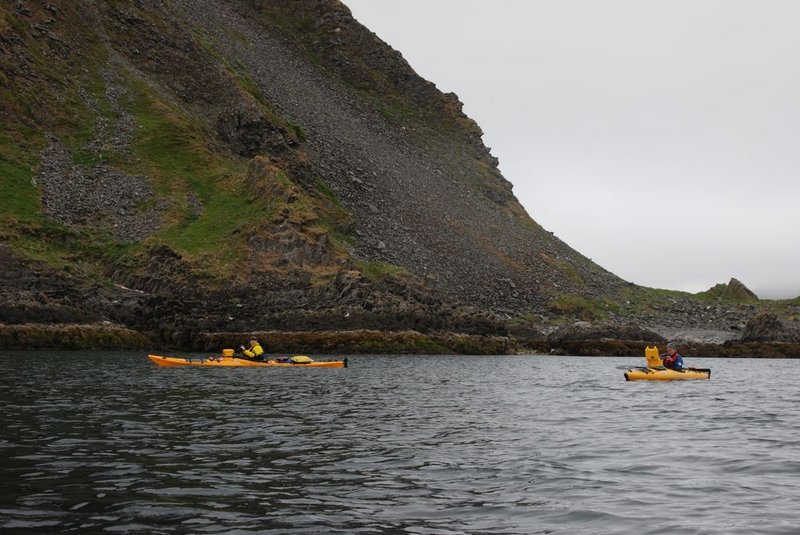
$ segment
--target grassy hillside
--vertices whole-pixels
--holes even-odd
[[[108,36],[96,31],[108,14],[97,12],[80,3],[69,4],[51,13],[46,2],[28,2],[24,16],[14,12],[8,4],[3,5],[0,29],[12,44],[1,51],[4,128],[0,140],[0,194],[0,231],[8,244],[25,256],[62,264],[65,269],[73,258],[135,257],[157,245],[166,245],[204,269],[226,273],[242,263],[248,252],[245,242],[250,237],[268,231],[269,223],[279,214],[302,234],[333,228],[348,217],[319,177],[314,177],[317,190],[295,187],[291,173],[276,166],[298,167],[304,156],[299,150],[275,164],[278,172],[260,180],[273,180],[276,191],[293,190],[292,203],[280,198],[258,198],[246,180],[249,159],[240,156],[223,147],[207,124],[155,82],[124,62],[110,60],[117,53],[105,40],[126,42],[126,32]],[[99,166],[111,167],[130,175],[144,175],[155,194],[138,207],[142,212],[157,206],[162,223],[156,232],[142,240],[115,239],[101,220],[68,226],[42,213],[42,188],[36,185],[36,173],[49,137],[57,138],[69,152],[76,171],[90,173]],[[251,94],[264,112],[295,143],[300,133],[272,111],[245,75],[231,71],[229,80],[237,84],[237,90]],[[114,146],[115,127],[125,117],[130,118],[133,131],[124,146]],[[116,1],[152,25],[164,24],[157,16]],[[29,28],[54,18],[43,39]],[[199,38],[195,45],[201,56],[208,45]],[[114,96],[109,94],[108,76],[114,77]]]

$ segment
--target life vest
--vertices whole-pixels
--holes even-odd
[[[246,349],[242,352],[246,357],[251,358],[255,358],[263,355],[264,351],[260,344],[257,342],[252,348]]]
[[[678,370],[683,369],[683,359],[681,355],[676,352],[674,356],[667,356],[664,360],[664,366],[671,369]]]

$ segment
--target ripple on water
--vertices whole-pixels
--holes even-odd
[[[796,369],[789,361],[705,360],[700,364],[716,370],[712,381],[665,384],[626,383],[619,368],[629,359],[549,357],[355,357],[345,370],[288,370],[158,369],[139,354],[41,354],[21,360],[15,354],[0,354],[9,365],[0,382],[6,403],[0,406],[0,466],[7,483],[0,490],[0,530],[147,533],[611,533],[792,533],[800,523],[794,504],[800,499],[798,444]]]

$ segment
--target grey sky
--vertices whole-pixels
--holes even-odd
[[[479,123],[504,175],[514,184],[517,197],[535,220],[586,256],[625,279],[642,285],[698,292],[735,276],[763,298],[786,298],[800,296],[800,18],[800,0],[344,0],[356,18],[402,54],[419,74],[444,91],[458,93],[467,114]]]

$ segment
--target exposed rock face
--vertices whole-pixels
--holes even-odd
[[[776,342],[793,341],[793,337],[774,313],[761,313],[752,318],[747,324],[742,332],[741,339],[742,342]]]
[[[731,278],[726,289],[722,292],[721,299],[730,299],[737,300],[750,299],[757,300],[758,296],[748,288],[741,282],[735,278]]]
[[[224,110],[219,116],[217,122],[217,131],[221,138],[228,144],[232,151],[241,156],[249,158],[266,153],[276,155],[285,153],[290,143],[286,138],[286,133],[269,121],[257,105],[243,96],[243,100],[238,102],[231,108]]]
[[[426,278],[430,285],[447,298],[494,309],[522,310],[540,307],[554,295],[568,292],[606,294],[623,285],[621,280],[591,263],[530,220],[511,193],[511,186],[496,169],[496,161],[480,141],[479,130],[471,129],[454,96],[443,96],[433,85],[419,78],[401,57],[352,19],[347,9],[335,2],[298,2],[297,11],[317,18],[320,39],[299,37],[300,41],[287,44],[257,17],[231,2],[208,3],[197,0],[171,0],[170,5],[193,26],[201,28],[229,63],[244,65],[266,98],[305,133],[305,149],[330,187],[354,217],[355,255],[359,259],[400,265],[411,273]],[[390,73],[387,84],[407,92],[415,102],[422,102],[430,114],[463,126],[441,130],[412,122],[405,128],[388,121],[381,110],[340,81],[374,86],[365,81],[367,72]],[[339,78],[315,67],[297,50],[308,46]],[[364,54],[364,63],[343,60],[343,55],[359,54]],[[271,2],[254,2],[269,7]]]
[[[586,322],[578,322],[578,323],[561,327],[548,336],[548,342],[555,346],[562,345],[566,342],[606,340],[619,340],[644,343],[661,343],[665,341],[659,334],[632,324],[622,325],[596,325]]]
[[[128,297],[133,297],[135,303],[139,294],[121,289],[116,291],[89,284],[84,284],[72,277],[61,274],[41,262],[22,261],[13,254],[8,247],[0,244],[0,323],[12,324],[87,324],[113,319],[116,310],[120,310],[122,306],[136,307],[134,303],[124,305]]]

